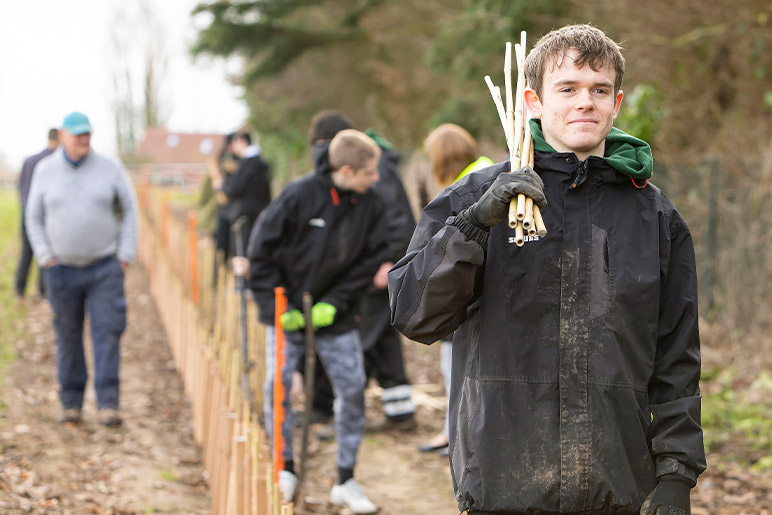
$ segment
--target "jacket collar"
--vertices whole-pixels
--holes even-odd
[[[631,178],[643,180],[651,178],[653,170],[653,159],[651,149],[647,143],[628,134],[612,126],[611,133],[606,137],[605,152],[603,158],[592,156],[586,160],[588,165],[596,160],[603,161],[619,173]],[[571,153],[559,153],[545,141],[541,128],[541,120],[531,118],[530,125],[535,151],[546,153],[554,153],[558,155],[575,155]]]
[[[619,182],[627,182],[631,179],[615,170],[606,159],[595,156],[590,156],[584,161],[579,161],[574,152],[542,152],[537,150],[534,154],[534,165],[540,174],[546,171],[555,172],[567,175],[566,179],[571,178],[575,179],[577,187],[590,178],[594,181],[614,183]],[[584,171],[590,173],[576,174],[582,166]]]

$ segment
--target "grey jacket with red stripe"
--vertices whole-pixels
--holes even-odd
[[[514,233],[504,223],[482,231],[458,215],[479,199],[499,173],[510,170],[507,162],[474,173],[446,189],[423,211],[406,256],[388,273],[393,325],[408,337],[429,344],[454,331],[452,381],[450,396],[450,463],[459,509],[479,513],[636,513],[662,474],[676,472],[693,479],[706,467],[700,419],[700,364],[695,261],[691,236],[686,224],[664,194],[652,184],[634,183],[597,156],[580,163],[574,154],[536,152],[535,170],[543,178],[549,206],[542,211],[549,233],[544,239],[532,238],[520,249],[514,243]]]

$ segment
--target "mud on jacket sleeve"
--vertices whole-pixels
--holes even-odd
[[[452,188],[446,190],[426,207],[420,218],[406,255],[388,273],[392,325],[407,337],[428,344],[448,335],[466,319],[466,309],[479,294],[476,285],[481,275],[481,267],[484,263],[487,234],[471,225],[461,216],[455,216],[477,199],[461,199]]]
[[[697,475],[706,468],[701,422],[700,363],[697,300],[697,278],[692,238],[687,226],[677,213],[673,212],[669,234],[662,237],[669,238],[660,248],[669,249],[669,254],[661,257],[661,277],[660,308],[654,371],[649,383],[649,396],[653,419],[651,432],[652,452],[655,458],[658,477],[670,473],[678,473],[690,479],[693,486]]]
[[[294,200],[286,190],[262,211],[250,234],[245,255],[250,260],[250,276],[248,284],[258,304],[260,320],[266,323],[273,324],[275,310],[274,306],[275,297],[274,288],[282,285],[282,277],[280,269],[275,260],[275,253],[292,226]]]
[[[361,296],[372,283],[373,278],[381,263],[387,260],[388,239],[385,215],[382,203],[378,197],[372,196],[368,201],[378,202],[378,207],[374,210],[366,236],[366,244],[362,253],[347,273],[333,284],[321,297],[318,301],[328,303],[336,307],[339,313],[347,312],[360,300]]]

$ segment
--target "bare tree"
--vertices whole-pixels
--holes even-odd
[[[146,0],[141,0],[138,11],[129,11],[123,6],[118,5],[114,8],[111,35],[113,59],[112,80],[114,93],[113,105],[115,125],[116,144],[119,154],[126,155],[134,152],[137,141],[137,135],[147,127],[163,126],[167,118],[161,94],[161,87],[166,76],[167,64],[164,42],[164,30],[150,2]],[[142,92],[140,104],[135,103],[135,92],[139,88]]]
[[[140,4],[140,26],[145,30],[144,64],[144,92],[143,123],[144,127],[161,126],[165,124],[167,117],[162,107],[163,103],[161,99],[161,86],[166,75],[168,61],[165,52],[163,35],[165,30],[158,20],[151,4],[148,0],[143,0]]]
[[[131,24],[126,24],[127,14],[121,6],[116,6],[113,15],[111,38],[113,57],[112,81],[114,94],[113,103],[116,144],[117,151],[121,155],[133,153],[136,143],[136,114],[133,97],[133,90],[130,57],[130,36],[128,28]]]

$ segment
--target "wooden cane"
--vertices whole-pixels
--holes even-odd
[[[541,214],[538,205],[534,205],[534,210],[533,210],[535,225],[536,233],[540,238],[544,238],[547,234],[546,226],[545,225]]]
[[[512,138],[508,141],[510,154],[510,172],[515,171],[519,163],[519,159],[521,154],[522,124],[519,117],[516,119],[515,110],[522,114],[522,102],[518,96],[513,106],[511,67],[511,62],[512,44],[508,41],[506,45],[505,64],[505,90],[507,102],[506,113],[507,111],[507,127],[509,127]],[[520,195],[510,201],[508,217],[510,228],[516,228],[518,220],[518,212],[520,208]],[[523,88],[522,82],[524,77],[518,68],[517,85],[516,91],[522,92]]]
[[[496,86],[494,86],[489,75],[486,75],[484,79],[488,86],[499,116],[502,127],[504,129],[506,138],[509,146],[509,142],[511,138],[509,127],[507,125],[507,118],[500,94],[500,89]]]
[[[534,204],[532,199],[529,196],[525,201],[525,213],[523,221],[522,219],[522,224],[524,231],[528,233],[528,235],[532,236],[535,234],[534,221],[533,210]]]
[[[517,161],[511,162],[511,172],[523,167],[522,161],[527,151],[525,147],[529,141],[529,134],[527,131],[527,127],[524,123],[525,115],[524,117],[525,108],[523,104],[523,95],[525,87],[524,62],[525,36],[524,31],[521,35],[521,42],[515,45],[516,60],[518,65],[518,72],[514,121],[514,128],[515,138],[514,145],[516,148]],[[520,194],[510,202],[510,206],[509,227],[516,228],[518,224],[522,225],[522,221],[525,219],[526,198],[524,194]],[[514,207],[514,217],[511,213]],[[516,243],[522,239],[516,238]],[[522,246],[521,242],[518,246]]]
[[[521,247],[524,243],[524,231],[522,223],[517,223],[516,227],[515,228],[515,242],[518,247]]]
[[[530,154],[532,151],[532,140],[530,130],[530,126],[526,123],[524,133],[524,142],[523,140],[520,156],[519,167],[522,168],[529,165],[530,158]],[[517,221],[522,223],[526,217],[527,200],[525,194],[519,194],[517,198],[517,210],[516,215]],[[533,204],[532,200],[529,198],[527,199],[531,201],[531,205]],[[528,228],[523,224],[524,229]]]
[[[517,142],[519,135],[515,125],[513,101],[512,88],[512,46],[510,42],[506,43],[505,65],[504,69],[505,75],[506,112],[507,123],[505,131],[505,137],[509,134],[513,134],[515,138],[508,142],[510,158],[510,168],[512,168],[518,156],[517,152],[519,149]]]

